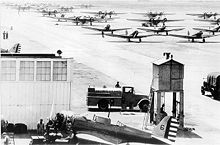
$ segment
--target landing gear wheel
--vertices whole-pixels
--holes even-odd
[[[106,111],[108,108],[108,101],[106,100],[100,100],[98,104],[98,108],[103,111]]]

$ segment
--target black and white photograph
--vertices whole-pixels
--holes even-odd
[[[220,0],[0,0],[0,85],[1,145],[66,145],[70,144],[77,145],[160,145],[168,144],[177,145],[220,145],[220,138],[220,87]]]

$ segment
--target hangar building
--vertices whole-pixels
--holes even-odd
[[[73,61],[73,58],[63,58],[54,54],[22,54],[14,53],[16,54],[3,53],[0,57],[0,85],[1,107],[1,115],[7,120],[12,123],[23,123],[27,125],[28,129],[36,129],[36,125],[40,118],[44,119],[44,121],[53,113],[62,110],[70,110],[71,105],[72,87],[71,88],[73,82],[71,78]]]

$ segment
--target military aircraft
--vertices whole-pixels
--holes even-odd
[[[182,20],[168,20],[167,18],[161,19],[160,17],[157,19],[153,18],[149,19],[126,19],[129,20],[133,21],[146,22],[141,24],[143,25],[141,26],[149,27],[158,26],[159,23],[163,23],[164,26],[165,24],[165,22],[171,22],[180,21],[184,21]]]
[[[167,36],[168,34],[168,32],[173,31],[179,31],[185,29],[183,28],[170,29],[166,29],[168,28],[164,25],[162,27],[158,27],[153,29],[147,28],[136,28],[142,30],[149,32],[150,31],[158,34],[164,32],[165,32]]]
[[[20,53],[21,47],[19,43],[16,43],[10,50],[6,49],[2,49],[1,47],[1,53]]]
[[[99,16],[103,15],[107,16],[108,14],[109,18],[112,18],[112,15],[124,14],[126,13],[117,13],[113,11],[99,11],[97,12],[82,12],[84,13],[95,14],[93,15]]]
[[[65,14],[61,14],[60,16],[48,16],[49,18],[57,19],[58,22],[63,21],[67,22],[67,19],[66,19]],[[69,18],[73,18],[73,17],[69,17]],[[74,17],[75,18],[75,17]]]
[[[171,15],[173,15],[173,13],[169,13],[159,12],[148,12],[146,13],[134,13],[132,14],[137,14],[146,16],[150,18],[154,18],[158,16]]]
[[[202,39],[202,42],[205,42],[205,38],[213,37],[214,36],[218,36],[216,35],[203,35],[203,33],[204,32],[200,31],[199,32],[192,35],[191,34],[190,36],[188,31],[188,35],[183,35],[169,34],[169,36],[171,36],[183,38],[188,39],[190,41],[191,38],[193,43],[195,39]]]
[[[141,42],[141,38],[146,37],[155,36],[153,35],[138,35],[139,33],[137,30],[135,31],[129,35],[125,35],[113,34],[104,34],[108,36],[122,38],[127,39],[128,42],[131,42],[131,39],[139,39],[139,42]]]
[[[216,16],[220,14],[216,13],[209,12],[211,13],[204,12],[206,13],[196,14],[185,14],[188,15],[193,16],[197,16],[197,17],[205,19],[209,18],[214,17],[215,20],[216,18]]]
[[[212,29],[208,29],[198,28],[192,28],[195,30],[204,31],[213,33],[214,36],[215,32],[220,32],[220,25],[218,25]]]
[[[44,9],[42,10],[37,11],[41,13],[42,13],[43,16],[47,16],[48,15],[49,16],[54,15],[52,16],[56,17],[56,14],[60,13],[62,13],[57,10],[48,10]]]
[[[100,28],[88,27],[82,27],[84,28],[93,30],[97,31],[101,31],[102,36],[104,37],[104,32],[111,32],[112,35],[114,31],[118,31],[130,29],[132,28],[118,28],[112,29],[109,23],[108,26],[107,24],[104,28]]]
[[[215,25],[220,23],[220,18],[217,19],[204,19],[206,20],[202,19],[195,19],[193,20],[197,21],[210,22],[212,22],[210,23]]]
[[[87,23],[91,23],[89,24],[92,25],[92,22],[97,21],[96,19],[92,17],[88,17],[84,16],[85,17],[79,16],[73,16],[75,17],[71,17],[65,18],[66,17],[60,18],[58,19],[60,19],[68,21],[71,21],[77,25],[79,25],[79,23],[83,25]]]
[[[64,18],[66,17],[60,18],[67,21],[71,21],[77,25],[80,23],[83,25],[83,24],[90,23],[91,26],[92,24],[92,22],[107,22],[108,19],[103,18],[86,16],[82,17],[83,16],[78,16],[76,17],[75,15],[74,17]]]
[[[119,122],[115,125],[116,124],[111,124],[111,120],[112,119],[94,115],[92,120],[91,120],[84,116],[79,116],[74,115],[70,116],[65,115],[65,114],[60,113],[55,116],[54,122],[56,122],[56,126],[55,127],[58,131],[65,132],[69,132],[69,134],[73,134],[75,136],[71,139],[73,140],[77,140],[78,139],[78,135],[83,134],[88,134],[113,144],[129,143],[131,142],[135,143],[160,144],[170,144],[174,143],[176,138],[177,132],[179,125],[178,121],[174,118],[170,116],[165,116],[161,121],[152,131],[148,130],[140,130],[126,125],[118,121]]]

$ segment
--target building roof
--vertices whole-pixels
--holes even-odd
[[[180,64],[183,65],[183,64],[179,62],[172,59],[173,58],[165,59],[167,58],[164,58],[157,60],[152,63],[156,65],[161,65],[170,61],[172,61]]]
[[[5,58],[63,58],[60,56],[56,56],[55,54],[51,54],[41,53],[43,54],[39,53],[40,54],[36,53],[2,53],[1,52],[0,57]]]

